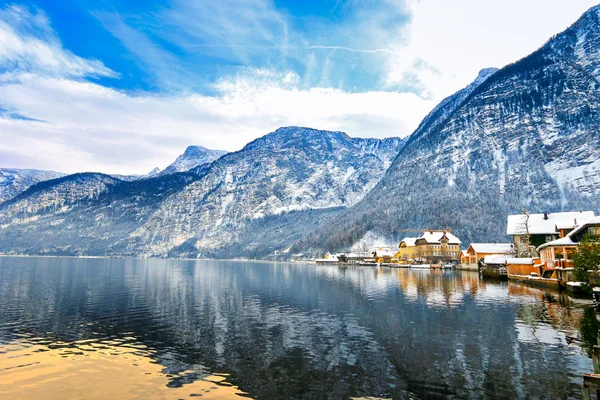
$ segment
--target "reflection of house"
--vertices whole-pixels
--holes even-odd
[[[518,254],[525,254],[534,255],[535,249],[545,243],[553,241],[575,229],[578,226],[595,217],[594,211],[586,211],[584,212],[567,212],[535,214],[525,214],[509,215],[507,223],[507,235],[512,236],[514,244]]]
[[[426,231],[417,238],[415,242],[416,250],[416,260],[421,262],[434,263],[442,261],[447,261],[458,262],[460,259],[460,247],[461,241],[451,233],[446,231]]]
[[[392,262],[402,264],[410,263],[414,261],[417,255],[415,242],[418,238],[404,238],[400,244],[398,252],[392,257]]]
[[[467,251],[466,264],[461,266],[465,269],[471,269],[478,270],[478,262],[487,256],[498,255],[502,255],[506,256],[510,255],[514,255],[514,249],[512,244],[508,243],[471,243]]]
[[[566,236],[541,245],[536,249],[540,254],[541,259],[544,269],[549,270],[553,270],[556,268],[570,268],[572,263],[571,258],[573,252],[576,251],[578,243],[582,240],[585,235],[600,236],[600,217],[594,217],[576,228],[571,230]]]

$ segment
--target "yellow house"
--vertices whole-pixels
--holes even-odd
[[[444,262],[453,262],[458,263],[460,260],[460,249],[461,241],[451,233],[447,231],[426,231],[415,240],[416,250],[416,260],[419,262],[431,263]]]
[[[413,262],[416,258],[417,252],[415,243],[418,238],[404,238],[401,242],[399,246],[399,250],[392,258],[392,263],[403,264],[408,264]]]
[[[467,251],[467,257],[461,257],[461,266],[463,269],[474,270],[478,270],[478,262],[487,256],[502,255],[510,256],[514,255],[514,248],[512,244],[508,243],[471,243]]]

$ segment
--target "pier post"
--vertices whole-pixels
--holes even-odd
[[[600,387],[600,375],[596,374],[583,374],[582,391],[582,396],[583,400],[592,400],[591,394],[594,393],[595,397],[593,398],[598,398],[598,390]]]

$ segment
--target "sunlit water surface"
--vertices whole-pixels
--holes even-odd
[[[49,258],[0,258],[0,399],[182,398],[335,399],[366,397],[403,399],[454,398],[580,398],[581,375],[594,370],[588,353],[600,327],[589,302],[512,283],[483,282],[473,273],[362,267],[348,268],[310,265],[236,262]]]

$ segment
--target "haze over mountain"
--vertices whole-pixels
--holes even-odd
[[[64,176],[65,174],[59,172],[28,169],[0,168],[0,203],[1,203],[17,195],[36,183]]]
[[[141,175],[131,175],[111,174],[112,177],[126,181],[134,181],[151,178],[161,175],[166,175],[178,172],[183,172],[213,161],[228,152],[224,151],[207,149],[201,146],[189,146],[174,162],[162,171],[158,168],[155,168],[147,174]],[[31,186],[37,183],[67,175],[68,174],[52,171],[6,168],[0,168],[0,203],[8,200],[23,192]]]
[[[338,217],[339,223],[321,228],[317,233],[298,244],[299,248],[343,248],[354,242],[360,234],[370,231],[382,236],[395,237],[399,228],[442,228],[450,225],[466,244],[471,241],[505,241],[506,214],[519,212],[524,208],[537,212],[586,209],[599,210],[600,201],[600,5],[589,10],[574,24],[531,55],[494,73],[465,95],[460,92],[444,101],[421,125],[409,139],[382,180],[361,202]]]
[[[270,229],[271,216],[283,215],[277,223],[287,223],[289,228],[272,238],[278,244],[282,238],[291,235],[290,241],[300,239],[308,227],[314,228],[326,214],[338,212],[338,208],[355,205],[379,181],[404,143],[403,138],[371,139],[352,138],[341,132],[321,131],[307,128],[289,127],[280,129],[248,144],[240,151],[224,155],[212,163],[199,166],[188,172],[170,174],[129,183],[103,174],[77,174],[39,184],[0,206],[0,251],[53,254],[119,254],[151,256],[185,255],[195,257],[199,255],[224,255],[223,250],[235,244],[249,253],[260,252],[267,245],[256,236],[258,223],[265,232]],[[290,211],[296,212],[295,224],[291,229],[285,218]],[[327,209],[324,213],[312,210]]]

